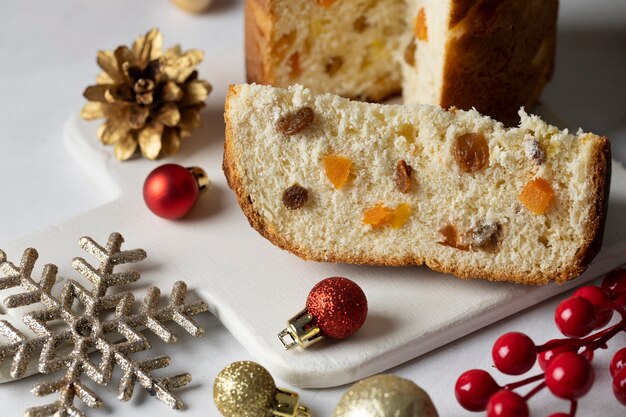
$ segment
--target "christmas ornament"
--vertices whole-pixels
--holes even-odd
[[[214,0],[171,0],[174,4],[183,10],[195,14],[199,14],[207,11],[212,4]]]
[[[87,120],[106,118],[106,122],[99,127],[98,136],[104,145],[114,145],[115,156],[122,161],[129,159],[139,147],[143,156],[153,160],[163,155],[172,155],[178,152],[181,139],[190,136],[190,132],[201,125],[200,111],[204,106],[204,102],[213,87],[207,82],[199,79],[195,67],[203,60],[203,53],[197,49],[183,52],[179,44],[162,52],[162,35],[158,29],[153,29],[145,35],[137,38],[131,48],[120,46],[114,51],[98,51],[97,62],[104,72],[97,77],[97,84],[87,87],[82,95],[89,101],[82,109],[80,116]]]
[[[393,375],[377,375],[363,380],[353,385],[342,397],[332,416],[336,417],[438,417],[437,412],[428,394],[413,382]]]
[[[347,278],[337,277],[333,277],[322,280],[309,293],[306,303],[306,308],[300,312],[288,321],[288,327],[278,334],[278,338],[286,349],[290,349],[298,345],[305,348],[318,341],[324,336],[336,339],[343,339],[355,333],[363,324],[367,315],[367,299],[361,288],[355,283]]]
[[[543,373],[500,387],[487,372],[480,370],[470,370],[460,376],[455,386],[456,397],[461,406],[470,411],[487,411],[487,417],[527,417],[529,413],[527,403],[534,395],[546,387],[554,396],[570,401],[569,413],[555,413],[550,417],[575,417],[579,400],[590,391],[595,380],[592,362],[596,349],[606,349],[607,342],[616,335],[626,330],[626,269],[610,272],[603,280],[602,287],[589,286],[581,287],[569,298],[561,302],[556,308],[555,321],[559,331],[570,338],[555,339],[538,346],[526,335],[516,332],[508,333],[498,338],[493,347],[492,352],[495,368],[508,375],[520,375],[530,370],[537,360]],[[612,388],[618,401],[626,406],[626,347],[614,354],[609,370],[613,380]],[[538,384],[523,396],[512,391],[532,383]],[[620,315],[620,321],[612,326],[604,328],[610,321],[615,311]]]
[[[144,200],[149,209],[155,214],[166,219],[178,219],[189,213],[196,203],[199,194],[207,189],[210,184],[208,177],[205,171],[197,167],[185,168],[176,164],[165,164],[155,169],[149,174],[144,183],[143,190],[143,194]]]
[[[152,371],[168,367],[170,357],[160,356],[142,360],[132,357],[135,353],[149,350],[152,344],[136,329],[143,326],[167,343],[174,343],[178,337],[164,325],[172,320],[193,336],[201,336],[205,333],[190,317],[208,310],[208,305],[202,301],[185,304],[187,288],[184,282],[174,284],[168,304],[159,307],[160,291],[157,287],[149,288],[140,311],[133,314],[134,295],[127,291],[108,294],[110,288],[135,282],[141,277],[138,271],[114,272],[115,266],[138,262],[146,258],[146,253],[141,249],[121,251],[123,237],[113,232],[104,248],[86,236],[80,240],[80,247],[98,260],[99,264],[94,267],[82,258],[74,259],[71,266],[91,283],[91,290],[72,279],[66,281],[58,298],[51,293],[57,278],[57,266],[47,264],[38,283],[31,275],[38,256],[36,249],[25,250],[19,267],[7,261],[5,253],[0,250],[0,289],[21,288],[23,292],[4,298],[6,308],[16,308],[40,303],[43,308],[26,313],[22,320],[36,336],[32,337],[23,334],[7,321],[0,319],[0,333],[10,342],[0,347],[0,360],[12,357],[11,376],[17,378],[23,377],[34,353],[40,350],[38,371],[47,374],[65,369],[65,375],[53,381],[37,384],[32,391],[37,397],[59,392],[59,399],[52,403],[28,409],[25,416],[86,416],[73,404],[76,397],[92,408],[102,407],[103,401],[82,379],[83,375],[100,385],[109,385],[116,365],[122,373],[118,389],[118,397],[122,402],[131,399],[136,382],[171,408],[180,409],[183,404],[170,390],[189,384],[192,376],[187,373],[164,377],[154,377]],[[65,322],[66,328],[51,328],[50,322]],[[60,348],[66,343],[73,347],[67,355]],[[81,307],[80,312],[72,306],[76,301]],[[110,318],[106,313],[114,313]]]
[[[309,408],[299,404],[299,397],[297,393],[282,389],[276,387],[274,380],[267,370],[257,363],[248,361],[243,361],[230,364],[221,371],[216,378],[214,386],[214,401],[221,414],[225,417],[268,417],[272,416],[281,417],[311,417]]]

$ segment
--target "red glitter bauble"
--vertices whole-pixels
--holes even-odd
[[[168,219],[178,219],[189,213],[195,204],[197,200],[199,192],[199,186],[195,176],[185,167],[175,164],[165,164],[155,169],[149,174],[144,183],[143,192],[144,199],[146,204],[151,211],[158,216]]]
[[[332,277],[320,281],[309,293],[306,304],[308,311],[315,319],[315,323],[321,330],[324,335],[336,339],[343,339],[355,333],[363,324],[367,315],[367,299],[361,288],[355,283],[347,278],[337,277]]]

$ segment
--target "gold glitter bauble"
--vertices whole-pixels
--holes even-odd
[[[353,385],[343,396],[334,412],[334,417],[438,417],[436,409],[427,393],[411,381],[391,375],[377,375],[363,380]]]
[[[248,361],[243,361],[230,364],[220,372],[215,381],[214,388],[214,400],[218,409],[224,416],[233,417],[264,417],[271,416],[275,403],[276,386],[272,377],[266,369],[256,363]]]
[[[173,3],[180,8],[190,13],[199,14],[207,11],[212,4],[214,0],[172,0]]]

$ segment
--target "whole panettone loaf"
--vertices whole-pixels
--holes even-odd
[[[248,81],[283,87],[296,83],[304,85],[316,93],[330,92],[351,98],[377,101],[402,91],[406,102],[436,104],[446,108],[453,106],[463,109],[475,109],[504,121],[514,120],[521,105],[529,107],[538,97],[551,75],[553,66],[558,0],[255,0],[246,0],[246,53]]]
[[[231,86],[226,103],[225,175],[251,225],[274,244],[310,260],[382,265],[421,265],[459,276],[532,284],[566,281],[582,273],[600,248],[605,220],[610,173],[610,150],[607,138],[580,132],[573,136],[521,111],[520,127],[509,129],[476,111],[446,110],[430,105],[383,105],[351,101],[331,94],[317,95],[299,85],[286,89],[255,85],[239,85]]]

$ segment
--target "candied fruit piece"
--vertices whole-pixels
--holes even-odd
[[[498,223],[491,223],[482,225],[474,229],[471,233],[471,245],[472,249],[477,248],[486,252],[493,253],[497,251],[500,241],[502,233],[502,226]]]
[[[528,208],[532,212],[539,215],[544,214],[554,198],[554,191],[548,181],[542,178],[536,178],[526,184],[524,188],[518,197],[518,200]]]
[[[389,223],[393,215],[393,211],[389,208],[385,206],[381,203],[377,203],[374,207],[369,209],[365,211],[362,220],[362,224],[370,225],[374,228],[382,227]]]
[[[407,64],[411,66],[415,66],[415,55],[417,47],[417,45],[415,41],[415,38],[412,38],[411,41],[404,51],[404,59]]]
[[[361,33],[365,31],[369,26],[369,24],[366,17],[362,15],[354,21],[353,25],[354,29],[357,33]]]
[[[291,31],[291,32],[280,37],[274,44],[274,55],[278,62],[282,62],[285,57],[286,57],[287,53],[294,43],[296,39],[296,31]]]
[[[451,224],[447,224],[439,230],[444,239],[444,240],[438,243],[444,246],[448,246],[454,248],[464,251],[469,251],[469,246],[461,243],[460,241],[459,234],[456,227]]]
[[[307,189],[299,185],[295,184],[284,191],[282,196],[282,200],[283,204],[287,209],[291,210],[295,210],[300,208],[304,206],[308,200],[308,193]]]
[[[335,155],[328,155],[323,158],[323,164],[326,175],[336,189],[341,189],[348,179],[353,162],[348,158]]]
[[[309,107],[303,107],[297,111],[281,117],[277,122],[276,127],[279,132],[291,136],[300,133],[307,128],[313,123],[315,116],[313,110]]]
[[[426,20],[426,15],[423,6],[419,11],[415,19],[414,24],[414,32],[417,39],[424,41],[428,41],[428,28]]]
[[[295,52],[289,57],[288,62],[289,72],[289,76],[293,78],[298,77],[301,73],[300,60],[300,56],[299,52]]]
[[[389,222],[392,228],[397,229],[401,228],[408,220],[410,216],[411,212],[411,205],[404,203],[398,205],[392,213],[391,218]]]
[[[456,140],[454,146],[454,156],[461,170],[467,173],[475,173],[485,168],[489,162],[489,147],[484,135],[477,133],[469,133],[459,136]]]
[[[396,166],[396,173],[395,182],[397,187],[400,192],[404,193],[408,193],[411,188],[411,175],[413,170],[411,166],[407,164],[405,160],[400,160]]]
[[[333,56],[329,58],[328,58],[326,63],[325,68],[326,73],[330,76],[333,76],[342,66],[344,62],[341,56]]]
[[[315,0],[315,2],[319,5],[324,6],[322,7],[328,8],[338,1],[339,0]]]
[[[400,204],[394,209],[388,207],[381,203],[377,203],[374,207],[366,210],[363,215],[362,222],[363,224],[370,225],[374,228],[381,228],[388,225],[395,229],[401,228],[409,219],[411,212],[411,205],[404,203]]]

